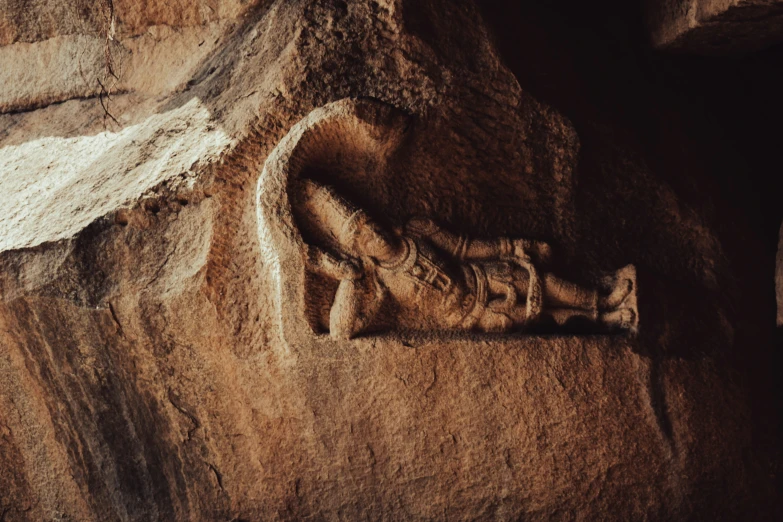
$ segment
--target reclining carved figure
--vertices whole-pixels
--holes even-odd
[[[511,238],[472,239],[449,232],[431,220],[418,218],[410,220],[403,229],[385,230],[365,212],[343,199],[334,189],[311,180],[299,180],[299,186],[307,212],[331,248],[308,245],[307,262],[312,271],[339,281],[329,317],[330,335],[337,338],[352,338],[372,326],[383,303],[396,328],[407,330],[453,330],[487,332],[511,332],[533,324],[544,315],[561,325],[573,317],[580,317],[600,327],[635,331],[638,319],[635,295],[635,274],[632,265],[621,269],[602,290],[584,287],[538,269],[552,256],[550,246],[543,242]]]

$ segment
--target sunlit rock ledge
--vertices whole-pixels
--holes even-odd
[[[0,148],[0,191],[3,195],[4,218],[0,222],[0,251],[27,248],[71,237],[98,218],[134,202],[148,190],[175,176],[194,177],[196,168],[218,158],[231,144],[230,138],[212,123],[209,112],[195,97],[181,107],[147,117],[144,121],[125,127],[118,131],[104,131],[93,135],[69,137],[47,136]]]

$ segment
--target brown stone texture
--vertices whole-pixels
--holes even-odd
[[[150,26],[163,25],[171,27],[186,27],[203,25],[223,19],[237,17],[249,6],[257,2],[247,0],[100,0],[1,0],[0,5],[0,46],[18,42],[37,42],[55,37],[76,34],[104,35],[112,30],[111,23],[114,18],[116,35],[123,37],[139,36]]]
[[[26,110],[72,99],[132,92],[159,95],[182,89],[208,54],[214,51],[218,41],[250,7],[257,7],[259,2],[246,0],[165,1],[145,0],[37,0],[31,1],[1,0],[0,7],[0,82],[3,86],[0,96],[0,112]]]
[[[63,90],[51,98],[47,82],[20,90],[0,116],[0,521],[297,520],[774,520],[782,514],[776,490],[780,458],[774,394],[774,248],[757,223],[749,195],[732,187],[746,168],[688,99],[660,87],[636,67],[616,33],[590,33],[581,11],[568,20],[543,6],[444,0],[369,0],[163,3],[114,1],[128,35],[172,21],[212,33],[211,47],[201,55],[195,36],[176,48],[160,42],[131,53],[140,64],[170,50],[169,58],[146,70],[174,76],[173,86],[138,68],[138,83],[112,95],[109,119],[96,96]],[[266,160],[293,126],[319,108],[347,99],[370,99],[398,110],[409,121],[392,163],[358,165],[349,154],[323,173],[344,180],[364,207],[393,223],[415,214],[429,215],[477,237],[494,233],[538,238],[554,245],[563,271],[580,282],[632,263],[637,267],[640,326],[638,336],[389,334],[326,342],[307,328],[285,331],[286,313],[305,313],[281,303],[275,266],[259,240],[257,203],[268,185],[258,183]],[[92,11],[45,15],[78,3],[40,2],[41,13],[30,19],[16,1],[0,5],[7,63],[19,68],[13,45],[44,45],[42,38],[91,36],[101,19]]]
[[[648,25],[653,45],[661,48],[705,54],[733,54],[762,49],[783,41],[783,3],[779,0],[645,0]]]

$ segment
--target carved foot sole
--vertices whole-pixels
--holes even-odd
[[[613,328],[618,328],[636,332],[638,328],[639,318],[637,306],[636,283],[636,273],[634,265],[629,265],[615,272],[613,277],[608,278],[605,283],[610,290],[608,295],[599,302],[599,307],[606,311],[601,316],[601,321],[606,325]]]
[[[628,265],[616,271],[614,274],[603,278],[602,283],[606,295],[599,299],[599,308],[606,310],[612,310],[620,307],[629,299],[635,301],[636,287],[636,273],[634,265]]]
[[[627,308],[624,308],[602,314],[600,318],[603,324],[612,328],[635,331],[638,325],[638,315],[635,310]]]
[[[603,310],[610,310],[618,308],[626,299],[633,290],[633,281],[627,278],[617,279],[614,285],[613,290],[607,295],[601,298],[599,302],[599,308]]]

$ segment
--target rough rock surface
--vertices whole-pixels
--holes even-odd
[[[471,1],[407,0],[295,1],[256,5],[214,38],[214,48],[194,58],[173,52],[172,84],[113,95],[109,121],[97,99],[65,93],[56,105],[45,89],[15,95],[7,107],[42,108],[0,116],[0,520],[298,520],[302,519],[473,520],[771,520],[778,514],[774,487],[776,428],[761,421],[769,416],[750,371],[765,362],[773,314],[769,277],[754,270],[764,250],[737,210],[705,186],[689,187],[690,164],[664,159],[622,137],[623,125],[577,124],[527,94],[502,59],[480,11]],[[294,125],[313,111],[339,99],[370,97],[406,113],[411,121],[400,162],[363,196],[392,218],[414,213],[430,214],[478,236],[495,230],[547,240],[555,246],[565,271],[584,280],[632,262],[638,269],[641,328],[638,336],[512,336],[508,337],[370,336],[315,349],[312,331],[282,337],[274,271],[261,251],[257,221],[257,183],[267,157]],[[57,25],[24,27],[11,15],[8,41],[31,41],[69,32]],[[161,20],[133,21],[133,35]],[[140,72],[138,82],[163,83]],[[70,31],[78,39],[94,29]]]
[[[214,51],[220,37],[232,28],[235,21],[246,9],[258,3],[245,0],[171,1],[85,0],[18,2],[3,0],[0,4],[0,82],[3,87],[0,97],[0,112],[26,110],[72,99],[132,92],[159,95],[183,89],[205,57]]]
[[[645,0],[649,27],[653,44],[658,47],[707,54],[734,54],[742,52],[758,50],[783,41],[783,3],[779,0]]]
[[[776,265],[776,275],[775,279],[776,283],[777,311],[777,326],[783,326],[783,224],[781,228]]]
[[[187,27],[204,25],[224,19],[237,18],[245,9],[259,2],[250,0],[103,0],[33,0],[22,2],[11,0],[1,0],[0,5],[0,45],[4,46],[18,42],[39,42],[56,37],[75,34],[82,35],[87,34],[104,35],[108,32],[121,37],[139,36],[152,26]]]

